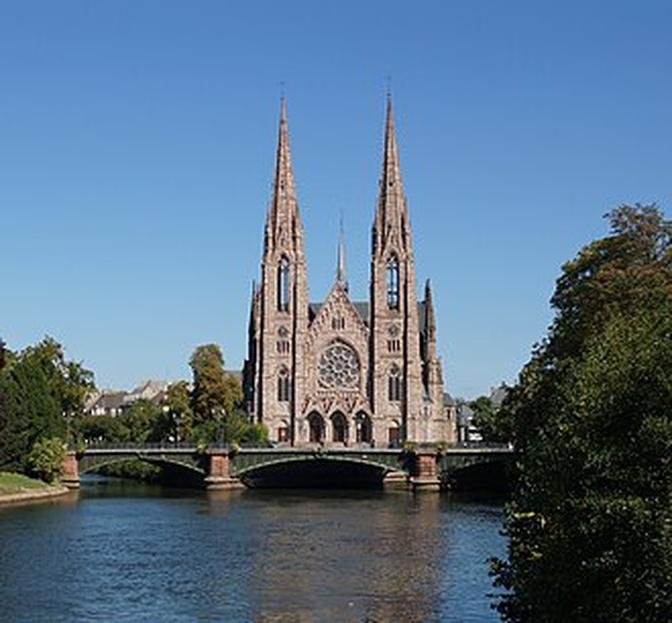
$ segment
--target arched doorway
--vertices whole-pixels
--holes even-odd
[[[401,428],[400,423],[395,419],[392,424],[388,429],[388,441],[389,447],[394,448],[400,447],[401,443]]]
[[[312,412],[308,417],[309,431],[309,442],[314,443],[323,443],[325,435],[325,425],[324,420],[320,414],[316,412]]]
[[[364,412],[358,412],[355,417],[356,433],[356,439],[357,443],[371,444],[373,441],[373,432],[371,418]]]
[[[276,441],[280,443],[290,442],[290,428],[288,420],[282,420],[279,427],[277,428],[276,435]]]
[[[331,416],[332,430],[332,441],[335,443],[341,443],[345,444],[347,441],[347,421],[343,413],[337,411]]]

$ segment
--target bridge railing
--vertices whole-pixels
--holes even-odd
[[[513,449],[513,445],[509,443],[474,441],[464,441],[460,442],[455,442],[446,446],[448,448],[469,448],[480,449],[478,448],[487,449]]]
[[[125,442],[106,442],[89,442],[84,444],[85,449],[106,450],[110,449],[119,450],[161,450],[190,449],[195,449],[196,445],[193,443],[184,442],[174,443],[165,442],[149,443]],[[74,450],[81,449],[72,445],[69,449]]]
[[[196,450],[197,444],[190,442],[180,442],[176,443],[164,442],[147,443],[129,442],[89,442],[85,443],[85,449],[98,450],[164,450],[168,451],[178,449],[189,450]],[[479,449],[508,450],[512,449],[512,444],[488,442],[473,442],[457,442],[446,444],[414,444],[418,447],[427,448],[436,448],[437,451],[455,449]],[[264,444],[244,444],[236,444],[235,448],[244,449],[273,450],[282,449],[289,451],[307,449],[301,446],[278,446],[272,443]],[[364,447],[357,445],[346,447],[331,448],[330,446],[323,446],[324,450],[334,449],[359,451],[368,450],[403,450],[403,444],[391,446]],[[212,443],[207,445],[207,449],[232,449],[233,445],[225,443]],[[71,445],[69,449],[74,450],[81,449]]]

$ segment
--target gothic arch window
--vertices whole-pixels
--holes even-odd
[[[387,263],[386,270],[387,296],[387,302],[388,308],[396,310],[399,309],[399,262],[396,256],[392,255]]]
[[[290,266],[289,259],[285,256],[283,256],[280,261],[278,268],[277,279],[277,306],[279,311],[289,311],[290,287],[289,283],[290,279]]]
[[[372,443],[373,439],[373,429],[370,417],[364,412],[358,412],[355,417],[356,435],[356,443]]]
[[[398,366],[395,364],[390,369],[388,376],[388,400],[391,402],[400,402],[402,394],[402,383],[401,372]]]
[[[336,443],[346,443],[347,439],[347,421],[344,415],[339,410],[331,416],[332,428],[332,441]]]
[[[289,372],[287,368],[283,366],[278,372],[277,385],[277,393],[279,402],[288,402],[290,399],[290,394],[291,382]]]

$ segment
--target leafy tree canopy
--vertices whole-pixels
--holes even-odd
[[[512,437],[511,424],[511,419],[500,413],[500,409],[496,406],[488,396],[481,396],[469,403],[469,405],[474,413],[473,424],[481,434],[484,441],[502,443],[510,441]]]
[[[17,470],[25,469],[28,455],[36,441],[45,437],[59,437],[65,440],[66,432],[66,425],[57,400],[53,395],[46,375],[40,363],[31,358],[21,358],[13,365],[5,369],[0,376],[0,408],[3,412],[2,417],[3,429],[0,436],[0,465]]]
[[[84,368],[81,362],[67,360],[62,345],[52,338],[48,336],[36,345],[27,347],[21,354],[20,358],[33,360],[43,371],[52,394],[59,403],[63,414],[69,419],[80,415],[84,412],[85,400],[89,393],[95,389],[94,376],[93,372]]]
[[[188,383],[185,381],[180,381],[170,385],[168,388],[165,403],[167,410],[167,414],[172,425],[174,438],[178,440],[187,440],[191,438],[193,427],[193,412],[191,404],[191,397]]]
[[[599,623],[604,622],[669,621],[672,610],[672,294],[671,225],[654,206],[624,206],[608,214],[612,234],[585,247],[574,260],[565,264],[552,301],[558,313],[546,339],[535,348],[531,361],[522,370],[518,385],[509,393],[502,408],[511,421],[520,473],[505,523],[509,541],[509,559],[493,563],[497,584],[507,590],[498,607],[506,621]]]
[[[223,356],[220,347],[214,344],[209,344],[197,347],[190,360],[193,376],[192,406],[195,423],[200,424],[223,418],[227,414],[232,413],[242,400],[242,391],[239,380],[225,373]]]

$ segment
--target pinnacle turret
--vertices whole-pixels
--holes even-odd
[[[426,319],[426,328],[428,339],[435,339],[436,327],[435,315],[432,296],[431,284],[429,279],[427,279],[425,285],[425,297]]]
[[[339,230],[339,234],[337,256],[337,260],[336,281],[344,287],[347,292],[348,289],[347,275],[346,268],[345,241],[343,223],[341,219]]]

